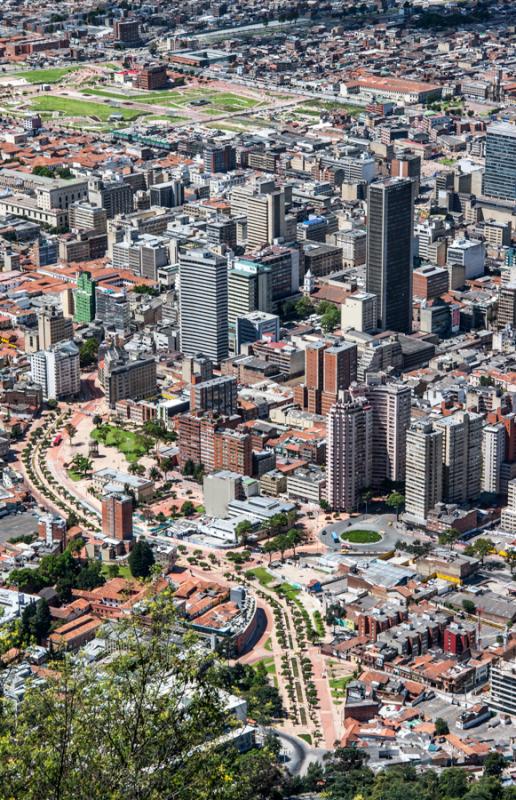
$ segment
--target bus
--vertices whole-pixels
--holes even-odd
[[[340,538],[338,534],[334,531],[333,531],[331,535],[332,535],[333,542],[337,544],[338,543],[340,543]]]
[[[62,439],[62,435],[63,434],[59,433],[53,438],[52,443],[53,446],[57,446],[61,443]]]

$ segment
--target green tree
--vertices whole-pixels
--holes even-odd
[[[70,445],[72,444],[73,439],[76,435],[77,434],[77,430],[75,426],[70,422],[69,422],[65,425],[64,429],[68,437]]]
[[[102,567],[100,561],[91,561],[83,567],[78,575],[75,583],[75,587],[82,590],[91,590],[105,583],[105,579],[102,573]]]
[[[146,578],[151,574],[151,569],[155,562],[153,551],[149,544],[143,539],[139,539],[134,545],[132,550],[128,558],[128,563],[133,577],[140,578]]]
[[[195,507],[192,501],[188,500],[185,500],[182,505],[181,508],[181,513],[185,516],[191,516],[195,511]]]
[[[118,564],[109,564],[108,569],[108,575],[110,579],[111,579],[119,577],[120,573],[120,569]]]
[[[404,505],[405,501],[405,497],[400,493],[396,491],[392,491],[389,495],[386,500],[387,505],[394,510],[396,514],[396,518],[398,519],[400,507]]]
[[[439,785],[440,795],[444,798],[448,798],[460,800],[466,794],[468,787],[468,776],[464,769],[457,768],[444,769],[439,778]]]
[[[369,503],[373,497],[373,493],[371,490],[367,489],[368,490],[363,491],[360,496],[360,501],[364,504],[365,508],[365,514],[367,515],[368,511],[368,507]]]
[[[93,416],[93,423],[97,428],[101,426],[103,424],[103,420],[101,416],[97,414]]]
[[[145,472],[145,467],[141,464],[138,462],[135,462],[131,463],[128,469],[129,472],[134,475],[143,476]]]
[[[149,471],[149,478],[154,481],[158,481],[162,476],[162,474],[159,469],[155,466],[152,466]]]
[[[263,800],[275,797],[282,778],[271,748],[240,756],[233,748],[220,746],[222,736],[233,723],[222,706],[216,682],[218,666],[211,655],[187,643],[182,648],[174,644],[175,619],[169,601],[156,599],[144,621],[136,614],[119,623],[114,631],[114,646],[109,662],[100,669],[88,669],[64,655],[57,670],[41,685],[28,685],[24,699],[17,709],[3,699],[0,717],[0,781],[2,797],[29,800],[161,800],[197,800],[202,797],[217,800]]]
[[[473,614],[472,615],[476,613],[476,606],[474,602],[471,600],[466,598],[462,600],[462,607],[466,613],[471,614]]]
[[[296,547],[304,541],[305,537],[304,533],[301,529],[297,528],[292,528],[287,531],[286,537],[289,546],[293,551],[294,560],[296,557]]]
[[[284,560],[284,554],[287,549],[291,546],[287,534],[281,534],[274,538],[276,550],[280,552],[282,563]]]
[[[24,608],[21,619],[20,633],[22,640],[26,643],[35,642],[39,645],[46,638],[49,632],[51,624],[51,617],[48,604],[45,599],[41,599],[36,602],[30,604]]]
[[[502,753],[495,751],[491,751],[485,758],[483,772],[484,776],[499,776],[506,767],[507,763]]]
[[[435,719],[434,728],[436,736],[444,736],[449,734],[449,727],[447,721],[439,717]]]
[[[245,546],[248,542],[249,538],[249,535],[253,529],[252,523],[248,520],[243,520],[238,523],[235,529],[236,536],[239,543]]]
[[[322,314],[321,319],[321,327],[325,333],[331,333],[339,326],[340,322],[340,313],[338,307],[330,303],[330,307]]]
[[[308,296],[303,296],[295,303],[294,308],[296,316],[301,319],[305,319],[314,313],[314,307]]]
[[[439,544],[444,545],[449,545],[452,550],[457,540],[460,538],[461,534],[457,529],[453,528],[449,528],[439,533],[438,538]]]
[[[92,365],[96,363],[98,355],[99,345],[98,341],[94,337],[86,339],[81,345],[79,350],[80,362],[80,366],[84,368]]]
[[[271,564],[272,558],[273,553],[277,552],[276,544],[274,539],[270,539],[269,541],[265,542],[262,546],[262,551],[267,554],[268,554],[269,558],[269,565]]]
[[[483,565],[485,557],[491,553],[495,549],[494,544],[491,539],[487,538],[481,537],[476,539],[472,546],[473,550],[475,554],[480,560]]]

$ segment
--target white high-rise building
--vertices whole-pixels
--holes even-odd
[[[463,503],[478,496],[481,490],[483,416],[458,410],[456,413],[434,420],[434,428],[443,434],[443,501],[450,503]]]
[[[337,403],[330,410],[327,420],[327,495],[329,503],[334,510],[350,512],[357,508],[360,492],[371,484],[372,444],[372,409],[366,400],[348,401],[346,393],[341,392]]]
[[[500,523],[502,530],[512,533],[516,533],[516,478],[508,481],[508,504],[502,509],[501,518],[501,523]]]
[[[407,432],[406,447],[406,475],[405,506],[406,512],[419,520],[424,521],[430,509],[442,500],[442,452],[443,436],[441,432],[434,430],[430,421],[426,419],[413,423]]]
[[[401,482],[405,480],[406,465],[406,438],[407,430],[410,424],[411,410],[411,389],[406,385],[393,382],[386,382],[384,377],[370,374],[367,378],[367,386],[365,394],[372,408],[373,431],[372,472],[372,484],[376,486],[380,485],[387,479],[394,482]]]
[[[30,354],[31,374],[31,379],[42,386],[44,400],[53,399],[58,399],[79,394],[80,388],[80,369],[79,350],[76,344],[70,341],[57,344],[51,349]]]
[[[488,425],[483,428],[482,443],[482,480],[481,487],[483,491],[498,494],[500,490],[500,476],[502,463],[505,457],[505,426],[501,423]]]
[[[226,259],[208,251],[194,249],[180,255],[180,315],[181,349],[186,356],[194,356],[201,352],[215,363],[219,363],[228,356],[228,269]]]

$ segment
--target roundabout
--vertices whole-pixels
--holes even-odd
[[[334,551],[356,555],[379,555],[395,551],[395,543],[400,537],[400,532],[396,524],[396,516],[392,514],[385,514],[377,516],[363,515],[343,520],[336,520],[329,522],[318,534],[319,540],[328,548]]]

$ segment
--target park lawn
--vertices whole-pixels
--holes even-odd
[[[268,674],[276,674],[276,668],[275,663],[273,657],[266,657],[256,662],[253,666],[256,668],[259,664],[263,664]]]
[[[300,733],[298,737],[302,739],[310,745],[312,745],[312,738],[311,734],[307,733]]]
[[[268,652],[272,652],[272,642],[271,638],[268,638],[264,645],[264,649],[268,651]]]
[[[341,535],[341,540],[356,544],[367,544],[379,542],[382,538],[380,534],[375,531],[355,529],[350,531],[344,531]]]
[[[69,117],[94,117],[101,121],[106,122],[112,114],[116,113],[122,115],[125,120],[129,121],[145,115],[145,112],[134,110],[130,110],[123,108],[116,108],[103,104],[62,97],[48,95],[43,97],[36,97],[31,100],[31,106],[35,111],[52,112],[56,111]]]
[[[259,581],[260,585],[266,587],[275,580],[274,576],[269,573],[264,567],[255,567],[254,569],[250,570],[246,573],[246,576],[251,577],[255,577]]]
[[[23,78],[32,84],[50,84],[59,82],[63,77],[72,72],[77,71],[81,67],[71,66],[72,67],[51,68],[40,70],[34,70],[26,72],[18,73],[15,76]]]
[[[335,699],[342,699],[345,695],[345,690],[348,683],[353,679],[351,675],[339,678],[330,678],[329,683],[332,696]]]
[[[352,105],[353,104],[340,103],[336,101],[327,101],[316,99],[311,99],[311,106],[321,109],[331,111],[337,110],[344,111],[351,115],[356,116],[365,111],[364,107]]]
[[[85,93],[114,99],[119,101],[141,103],[149,105],[156,105],[171,106],[181,108],[190,105],[192,101],[204,99],[210,101],[207,105],[197,106],[196,110],[209,112],[214,111],[230,112],[247,110],[253,108],[260,102],[258,99],[240,96],[230,92],[220,92],[208,89],[162,90],[156,90],[148,93],[132,95],[109,89],[98,89],[88,88]]]
[[[103,425],[93,430],[90,435],[90,437],[108,446],[114,446],[125,455],[127,461],[130,463],[138,461],[142,456],[146,455],[153,446],[153,442],[151,438],[141,434],[108,425]]]
[[[276,592],[284,597],[289,600],[296,602],[297,596],[301,590],[287,583],[282,583],[278,588],[277,586]]]
[[[80,474],[70,467],[67,471],[67,473],[69,477],[72,481],[77,482],[83,479],[84,475]]]
[[[130,569],[128,565],[119,566],[119,577],[127,579],[131,579],[132,577]],[[109,576],[109,564],[102,564],[101,574],[108,578]]]

